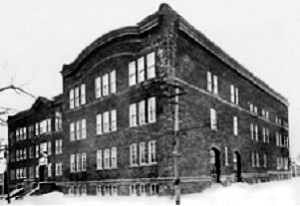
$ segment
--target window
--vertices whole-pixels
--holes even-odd
[[[133,166],[137,165],[137,144],[135,143],[133,144],[131,144],[130,147],[130,165]]]
[[[156,163],[156,142],[157,141],[153,140],[149,142],[148,143],[148,147],[149,155],[148,159],[150,164],[155,163]]]
[[[239,92],[237,87],[233,85],[231,85],[230,88],[231,99],[230,97],[232,103],[237,104],[239,104]]]
[[[98,135],[102,134],[102,115],[100,114],[99,113],[96,117],[96,134]]]
[[[86,164],[87,166],[86,162],[87,160],[86,153],[82,153],[81,155],[82,161],[82,168],[81,166],[82,170],[82,171],[86,171]]]
[[[228,160],[228,147],[224,147],[225,159],[225,166],[228,166],[229,165]]]
[[[207,74],[207,90],[210,92],[212,92],[212,75],[210,71],[208,71]]]
[[[148,99],[148,122],[151,123],[156,122],[156,98],[154,97],[152,97]]]
[[[101,170],[102,168],[102,150],[97,150],[96,157],[97,160],[96,164],[97,170]]]
[[[40,123],[36,123],[35,126],[35,135],[38,136],[39,134],[39,129],[40,131],[39,124]]]
[[[140,101],[138,105],[139,105],[139,124],[141,125],[145,124],[145,101],[143,100],[144,101]]]
[[[262,127],[262,130],[263,142],[266,142],[266,131],[265,127]]]
[[[62,154],[62,139],[57,139],[59,140],[55,140],[55,153],[58,154]]]
[[[74,89],[71,89],[69,92],[69,105],[70,109],[73,109],[75,104],[74,103]]]
[[[254,128],[253,123],[250,123],[250,128],[251,140],[254,140]]]
[[[117,129],[117,114],[116,110],[112,110],[111,113],[111,131],[116,131]]]
[[[270,141],[270,137],[269,130],[270,129],[266,128],[266,142],[269,143]]]
[[[233,118],[233,133],[236,137],[238,134],[238,119],[235,115]]]
[[[259,153],[256,153],[256,166],[259,167],[260,167]]]
[[[255,136],[255,140],[258,141],[259,140],[258,137],[258,126],[256,124],[255,126],[254,130],[255,128],[254,132]]]
[[[105,133],[109,132],[109,112],[104,112],[103,115],[103,133]]]
[[[47,150],[47,154],[49,155],[53,154],[52,153],[51,141],[49,141],[47,147],[48,147]]]
[[[104,152],[104,168],[106,169],[110,168],[110,150],[109,149],[105,149]]]
[[[128,66],[129,68],[129,86],[132,86],[136,84],[136,65],[135,61],[131,62],[130,62]]]
[[[55,170],[56,176],[62,176],[62,163],[56,163],[55,166]]]
[[[150,52],[152,53],[147,54],[146,58],[147,60],[147,79],[155,78],[156,74],[155,73],[155,52]]]
[[[62,129],[62,116],[61,112],[56,111],[55,114],[55,131],[61,131]]]
[[[213,75],[213,92],[214,94],[218,94],[218,77],[215,75]]]
[[[51,166],[52,168],[52,163],[49,163],[47,167],[48,177],[51,177],[52,175],[52,171]]]
[[[81,139],[81,121],[79,120],[77,121],[76,122],[76,138],[77,140]]]
[[[146,151],[145,142],[141,142],[140,144],[139,142],[139,155],[140,153],[139,161],[141,165],[143,165],[147,163],[147,158]]]
[[[82,139],[86,139],[86,119],[82,119],[81,122],[81,137]]]
[[[117,168],[117,148],[115,147],[114,146],[111,150],[111,167],[113,168]]]
[[[144,57],[140,57],[137,62],[138,64],[138,81],[139,83],[144,81],[145,79],[145,68]]]
[[[75,124],[74,123],[70,123],[70,141],[74,141],[75,139]]]
[[[251,160],[252,164],[252,167],[255,167],[256,166],[256,162],[255,157],[256,159],[255,154],[253,151],[251,154],[251,158],[252,162]]]
[[[76,172],[75,156],[75,154],[71,154],[70,159],[70,170],[71,174],[72,172]]]
[[[37,178],[39,178],[39,168],[38,164],[35,168],[36,179]]]
[[[114,70],[110,72],[110,93],[112,94],[116,92],[116,71]]]
[[[81,96],[81,105],[84,105],[86,102],[86,89],[85,84],[81,84],[81,90],[80,88]]]
[[[104,74],[103,77],[102,82],[103,80],[102,84],[103,82],[103,96],[107,96],[109,93],[108,77],[108,74]]]
[[[137,125],[137,116],[136,111],[137,113],[136,109],[137,111],[136,106],[136,104],[131,104],[129,109],[130,127],[133,127]]]
[[[39,145],[36,145],[36,152],[35,155],[36,153],[36,158],[39,158]],[[18,156],[17,157],[18,159]]]
[[[79,87],[76,87],[75,90],[75,107],[78,107],[79,105],[80,96],[79,95]]]
[[[211,129],[213,130],[217,130],[217,119],[216,110],[212,108],[210,110],[210,119]]]
[[[101,77],[97,77],[95,80],[95,95],[96,99],[101,97]]]

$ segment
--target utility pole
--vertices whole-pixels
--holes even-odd
[[[175,114],[174,121],[174,132],[175,144],[173,153],[174,157],[174,173],[175,179],[174,183],[175,193],[175,203],[176,205],[180,205],[180,186],[179,167],[179,144],[179,103],[179,89],[177,86],[175,89],[175,111],[174,116]]]

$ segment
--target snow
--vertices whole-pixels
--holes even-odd
[[[226,187],[219,185],[214,185],[208,189],[201,193],[184,195],[181,196],[181,205],[217,206],[220,205],[236,206],[253,205],[257,206],[261,205],[266,206],[293,206],[300,205],[300,178],[296,178],[291,180],[286,180],[255,184],[251,185],[246,183],[237,183]],[[28,196],[21,200],[12,200],[12,205],[71,205],[90,206],[97,205],[105,206],[128,205],[132,206],[137,205],[154,205],[158,206],[162,205],[175,205],[175,200],[171,197],[143,196],[144,197],[122,196],[110,196],[106,197],[98,196],[68,196],[58,192],[54,192],[39,196]],[[4,201],[0,200],[0,205],[6,205]]]

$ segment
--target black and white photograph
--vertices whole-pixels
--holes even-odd
[[[129,205],[155,205],[248,206],[300,206],[300,2],[296,0],[150,0],[0,0],[0,205],[100,205],[104,206]]]

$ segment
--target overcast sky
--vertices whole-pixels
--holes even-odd
[[[43,96],[50,98],[62,92],[62,80],[60,72],[63,64],[72,62],[82,50],[97,38],[111,30],[121,27],[134,25],[148,15],[157,11],[161,1],[157,0],[111,0],[107,1],[97,0],[50,0],[46,1],[36,0],[17,1],[11,0],[0,0],[0,87],[7,85],[12,81],[17,85],[23,85],[23,88],[37,96]],[[250,0],[246,1],[240,0],[197,0],[193,1],[187,0],[165,0],[168,4],[194,26],[254,74],[288,99],[290,103],[290,131],[292,156],[300,154],[300,140],[298,136],[300,129],[300,4],[297,0],[286,0],[280,1],[272,0]],[[28,96],[21,95],[8,91],[0,94],[0,107],[11,107],[17,110],[29,109],[34,100]],[[3,128],[0,128],[0,138],[4,136]]]

